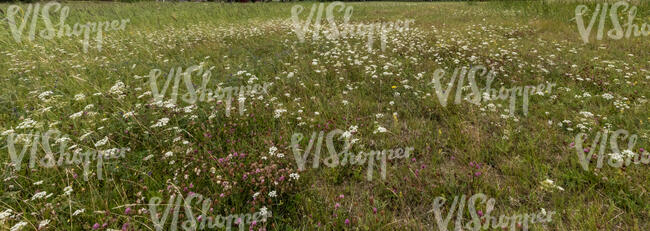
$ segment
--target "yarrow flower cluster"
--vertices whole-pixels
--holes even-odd
[[[156,123],[151,126],[151,128],[163,127],[167,125],[167,123],[171,120],[168,118],[163,118],[159,119]]]
[[[545,181],[540,182],[542,188],[545,189],[549,190],[552,189],[556,189],[562,191],[564,191],[564,188],[561,187],[556,185],[554,181],[550,179],[543,180]]]

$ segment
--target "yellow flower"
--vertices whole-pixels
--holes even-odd
[[[392,86],[393,89],[398,88],[396,86]]]

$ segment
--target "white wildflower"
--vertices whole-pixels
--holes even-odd
[[[150,127],[152,128],[166,126],[169,121],[169,118],[162,118],[158,120],[155,124]]]
[[[95,132],[91,131],[79,137],[80,142],[81,141],[85,139],[87,137],[93,133]]]
[[[610,158],[616,161],[616,162],[620,162],[623,161],[624,156],[620,153],[617,152],[609,154]]]
[[[384,133],[388,131],[387,129],[381,126],[377,126],[379,127],[376,129],[377,130],[373,132],[374,134],[379,133]]]
[[[60,138],[55,141],[56,144],[61,143],[63,143],[71,141],[71,139],[69,137],[65,136],[64,136]]]
[[[109,92],[110,94],[121,95],[124,93],[125,85],[123,82],[119,81],[117,81],[115,85],[110,88]]]
[[[27,118],[21,122],[16,128],[17,129],[31,128],[35,126],[37,122],[31,119],[31,118]]]
[[[278,149],[276,148],[278,147],[273,146],[269,148],[269,155],[274,156]]]
[[[279,117],[283,114],[281,113],[284,113],[288,111],[285,109],[276,109],[274,112],[274,118],[281,118]]]
[[[73,212],[72,216],[76,216],[85,212],[85,209],[81,208],[83,209],[79,209],[74,212]]]
[[[540,182],[543,188],[550,189],[557,189],[561,191],[563,191],[565,190],[561,187],[556,185],[553,180],[549,179],[545,179],[547,180]]]
[[[77,93],[74,97],[75,102],[76,101],[80,101],[85,99],[86,96],[84,94],[80,93],[78,95]]]
[[[63,195],[70,195],[73,191],[73,190],[72,186],[68,186],[64,188],[64,191]]]
[[[49,100],[50,99],[46,98],[54,93],[51,91],[44,91],[46,92],[42,92],[38,97],[39,99],[43,101],[48,102]]]
[[[33,195],[31,199],[32,201],[43,198],[44,197],[48,194],[47,193],[46,191],[42,191],[42,192],[37,193]]]
[[[593,113],[586,111],[580,111],[582,112],[578,112],[583,116],[589,118],[594,116]]]
[[[13,210],[11,209],[6,209],[5,211],[1,212],[0,213],[0,223],[1,225],[4,221],[5,220],[12,215]]]
[[[604,93],[602,96],[604,99],[609,100],[613,99],[614,97],[613,95],[608,93]]]
[[[194,105],[189,105],[191,106],[184,107],[183,110],[185,113],[191,113],[194,109],[196,106]]]
[[[38,228],[39,230],[47,226],[50,222],[50,220],[48,219],[41,221],[39,224]]]
[[[95,147],[99,147],[105,145],[108,141],[108,137],[106,136],[101,140],[97,141],[94,145]]]
[[[126,119],[129,117],[132,117],[136,114],[132,111],[128,111],[130,112],[127,112],[123,114],[123,118]]]
[[[350,139],[348,138],[352,137],[352,133],[349,131],[345,131],[341,136],[346,139]]]
[[[22,230],[22,228],[28,225],[28,223],[24,221],[22,221],[16,224],[12,227],[11,226],[10,231],[17,231]]]
[[[78,112],[77,112],[69,116],[70,119],[75,119],[82,116],[84,112],[83,110]]]
[[[267,208],[265,207],[260,208],[260,212],[259,210],[261,216],[264,217],[266,217],[269,212]]]
[[[13,134],[15,131],[12,129],[8,129],[10,130],[7,130],[1,133],[0,135],[5,136],[10,135],[8,134]]]

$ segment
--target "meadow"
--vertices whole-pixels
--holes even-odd
[[[60,2],[70,10],[64,23],[71,26],[72,34],[45,39],[37,33],[47,27],[40,17],[35,26],[36,39],[27,39],[31,26],[27,23],[19,44],[9,24],[10,3],[1,3],[0,58],[0,230],[155,230],[155,214],[151,214],[151,198],[161,198],[157,211],[162,213],[173,195],[185,198],[198,194],[203,198],[187,204],[194,213],[176,207],[179,228],[185,220],[204,221],[207,207],[210,216],[255,213],[266,217],[245,227],[251,230],[439,230],[459,228],[454,216],[446,227],[441,227],[433,210],[437,197],[447,198],[443,218],[450,211],[454,196],[482,194],[495,199],[494,214],[554,213],[550,221],[531,224],[529,230],[650,230],[650,163],[634,163],[612,168],[608,163],[596,168],[599,152],[610,160],[610,141],[602,131],[629,130],[619,138],[619,149],[641,156],[649,150],[650,44],[646,35],[608,39],[611,22],[606,22],[605,39],[597,40],[598,21],[585,43],[576,22],[577,2],[550,1],[496,2],[346,2],[334,11],[338,25],[343,22],[345,6],[354,10],[348,22],[354,25],[413,20],[404,30],[387,32],[385,42],[377,36],[369,50],[367,34],[350,34],[331,39],[326,34],[313,37],[329,25],[323,14],[323,28],[308,28],[301,42],[292,19],[292,7],[303,6],[300,19],[305,21],[314,2],[228,3],[202,2]],[[489,94],[474,104],[476,84],[481,90],[489,84],[495,89],[545,85],[531,90],[524,110],[522,96],[501,98]],[[74,23],[127,21],[100,35],[92,31],[85,51],[82,36],[74,36]],[[488,82],[485,74],[458,86],[449,82],[455,69],[482,67],[488,69],[494,78]],[[352,164],[352,153],[367,152],[386,150],[395,158]],[[650,24],[650,2],[637,3],[636,25]],[[437,86],[451,84],[448,103],[443,106]],[[28,4],[21,3],[13,18],[19,23],[27,14]],[[582,145],[592,160],[586,165],[576,147]],[[463,210],[462,226],[472,219],[472,211]],[[332,152],[341,158],[337,165],[325,161]],[[165,220],[163,230],[171,230],[173,213]],[[61,11],[49,14],[56,25]],[[447,70],[441,79],[435,79],[437,70]],[[320,152],[321,162],[314,161],[314,152]],[[477,202],[482,214],[490,209]],[[596,9],[596,3],[585,3],[588,9]],[[524,229],[516,225],[507,229]]]

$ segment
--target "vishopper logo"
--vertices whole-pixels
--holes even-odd
[[[84,180],[88,182],[88,176],[90,173],[90,165],[92,161],[96,161],[97,176],[101,181],[103,178],[103,165],[106,160],[121,158],[125,158],[125,152],[130,151],[130,148],[116,148],[104,150],[90,150],[84,151],[75,144],[68,149],[74,149],[72,155],[66,150],[68,141],[71,141],[68,137],[57,130],[49,130],[41,135],[40,132],[21,134],[17,135],[13,132],[6,134],[7,138],[7,149],[15,171],[21,171],[23,160],[28,149],[30,149],[29,169],[35,169],[37,166],[45,168],[52,168],[56,166],[62,167],[83,164],[84,174]],[[59,147],[59,157],[57,161],[50,144],[51,138]],[[17,140],[23,143],[23,148],[18,155],[16,149]],[[38,153],[39,145],[43,149],[45,156],[39,160]],[[106,141],[101,140],[97,143],[105,143],[109,140],[105,137]]]
[[[177,230],[178,224],[178,216],[181,209],[181,205],[187,220],[181,223],[182,230],[201,230],[208,229],[212,230],[218,228],[230,231],[233,224],[238,225],[240,230],[244,230],[246,225],[250,223],[251,229],[259,222],[266,222],[267,218],[273,214],[264,207],[260,209],[260,211],[253,214],[240,214],[224,216],[218,215],[216,217],[207,215],[212,211],[212,200],[197,193],[189,193],[185,199],[175,194],[170,197],[161,215],[158,211],[158,207],[163,199],[159,197],[152,197],[149,201],[149,212],[154,225],[155,230],[159,231],[164,230],[169,230],[173,231]],[[196,216],[191,207],[194,199],[196,204],[200,203],[200,215]],[[171,211],[173,214],[169,227],[165,229],[168,217]]]
[[[209,102],[214,100],[221,101],[225,100],[226,116],[229,117],[232,104],[233,97],[237,97],[239,112],[242,116],[245,110],[244,104],[247,96],[254,97],[263,93],[268,94],[268,87],[272,85],[271,83],[255,84],[243,86],[227,87],[223,88],[219,87],[213,90],[208,88],[209,83],[212,75],[211,71],[215,66],[205,69],[201,63],[200,65],[192,65],[183,71],[183,67],[171,68],[167,75],[167,78],[160,89],[157,80],[163,72],[159,69],[152,69],[149,74],[149,82],[155,105],[164,106],[168,104],[172,105],[176,104],[178,98],[180,81],[182,77],[187,92],[183,94],[181,99],[186,103],[191,104],[195,104],[198,102]],[[192,80],[192,75],[200,76],[202,81],[196,90]],[[163,101],[166,94],[172,79],[174,80],[169,101]]]
[[[353,12],[352,6],[345,7],[343,2],[337,1],[329,4],[324,10],[324,3],[313,4],[308,17],[303,23],[299,17],[304,10],[304,7],[300,5],[294,5],[291,11],[292,15],[291,18],[294,27],[294,31],[298,37],[301,43],[305,41],[305,36],[308,31],[312,30],[312,39],[317,41],[320,37],[321,29],[323,29],[321,23],[323,15],[323,11],[326,10],[326,19],[329,25],[323,33],[327,39],[334,40],[347,36],[366,36],[368,40],[367,46],[368,52],[372,51],[375,35],[378,31],[381,42],[381,50],[384,51],[386,47],[388,33],[393,31],[402,32],[409,30],[409,25],[415,21],[411,19],[405,20],[398,20],[394,22],[375,23],[367,24],[350,24],[349,21]],[[341,12],[345,11],[343,18],[343,24],[339,27],[336,23],[334,15],[336,11]],[[313,18],[314,24],[312,28],[310,27]],[[314,14],[316,14],[316,18],[314,20]]]
[[[584,147],[583,143],[587,141],[588,135],[585,133],[579,133],[575,138],[574,146],[581,165],[585,171],[589,171],[589,165],[592,159],[597,159],[596,168],[602,168],[608,142],[608,135],[609,137],[609,143],[612,153],[608,154],[609,158],[607,162],[611,167],[618,168],[625,166],[630,166],[632,162],[636,165],[641,163],[646,164],[650,164],[650,154],[641,147],[638,154],[634,149],[638,137],[635,133],[631,135],[627,130],[621,129],[611,132],[604,128],[603,131],[598,131],[595,136],[590,147],[588,148]],[[626,149],[621,152],[618,143],[619,140],[628,140]],[[596,149],[600,149],[598,155],[595,154]]]
[[[589,38],[596,21],[599,19],[596,40],[602,40],[605,32],[604,30],[608,16],[613,28],[607,31],[607,37],[614,40],[618,40],[624,38],[630,38],[632,35],[637,37],[650,35],[650,25],[646,23],[637,26],[634,22],[637,12],[637,6],[630,6],[630,4],[624,1],[619,1],[609,6],[608,3],[597,4],[587,25],[583,18],[589,9],[586,5],[580,5],[575,8],[575,19],[581,38],[585,43],[589,43]],[[627,12],[627,23],[621,24],[619,20],[620,16],[619,15],[620,12]],[[624,26],[627,29],[623,29]]]
[[[491,88],[493,82],[496,76],[496,72],[481,65],[457,68],[456,67],[451,75],[451,79],[446,88],[444,88],[441,81],[448,71],[442,69],[438,69],[434,72],[432,81],[429,83],[434,85],[434,91],[440,103],[443,107],[447,107],[450,94],[454,87],[454,83],[457,81],[456,89],[455,93],[454,104],[460,104],[463,99],[463,91],[466,78],[469,83],[469,87],[472,93],[464,99],[476,105],[480,105],[480,103],[498,99],[505,100],[509,98],[510,102],[509,109],[510,116],[514,116],[517,100],[517,96],[522,96],[522,106],[523,114],[527,116],[530,96],[535,94],[542,95],[545,88],[551,94],[554,83],[540,84],[536,86],[532,85],[523,87],[518,86],[508,89],[503,86],[498,90]],[[486,76],[486,87],[481,90],[477,84],[476,78]]]
[[[374,166],[378,164],[382,180],[386,179],[387,160],[402,159],[408,159],[411,153],[414,149],[413,147],[389,149],[390,150],[381,150],[361,151],[356,155],[351,150],[353,143],[346,139],[342,152],[337,152],[334,146],[334,136],[339,135],[345,139],[347,132],[337,129],[327,133],[326,142],[327,149],[330,155],[322,161],[328,167],[333,168],[340,165],[344,166],[349,163],[351,165],[362,165],[367,162],[368,166],[367,173],[367,180],[371,181],[373,177]],[[315,141],[316,141],[316,146],[314,150],[314,156],[312,162],[312,168],[318,168],[321,162],[320,157],[324,136],[324,131],[318,133],[318,141],[316,138],[317,132],[313,132],[311,137],[307,145],[302,154],[303,149],[300,148],[300,144],[304,137],[302,133],[294,133],[291,138],[291,147],[300,172],[305,169],[307,158],[311,152]]]
[[[102,51],[103,33],[109,31],[124,30],[126,25],[130,19],[126,19],[101,22],[88,22],[84,24],[75,23],[72,27],[65,23],[70,11],[68,6],[63,6],[57,2],[50,2],[41,7],[40,3],[33,4],[29,4],[25,10],[17,5],[10,5],[7,9],[7,21],[14,39],[18,43],[22,43],[23,35],[29,23],[29,28],[27,38],[31,42],[35,40],[39,16],[41,16],[45,29],[38,31],[38,35],[43,39],[50,40],[56,37],[60,38],[64,36],[69,37],[75,36],[76,37],[83,35],[83,51],[85,54],[88,50],[91,32],[95,33],[96,50]],[[58,23],[54,24],[54,20],[51,19],[51,13],[58,12],[59,18]],[[59,27],[57,31],[55,27]]]
[[[520,225],[523,230],[528,230],[529,224],[540,223],[547,223],[552,221],[552,215],[556,213],[552,211],[548,213],[543,209],[538,213],[522,214],[517,214],[510,216],[506,215],[502,215],[498,217],[492,215],[496,201],[494,198],[489,198],[484,194],[478,193],[473,195],[468,199],[466,195],[462,195],[461,197],[455,196],[447,215],[443,218],[442,208],[445,205],[446,199],[442,197],[435,197],[433,208],[429,213],[433,211],[437,225],[439,231],[447,231],[449,227],[449,223],[455,211],[457,212],[454,230],[463,230],[465,229],[474,231],[483,230],[490,230],[490,226],[494,229],[505,229],[509,226],[511,231],[518,230]],[[467,204],[471,220],[464,225],[462,224],[465,206]],[[477,209],[477,204],[484,204],[485,213],[481,210]]]

